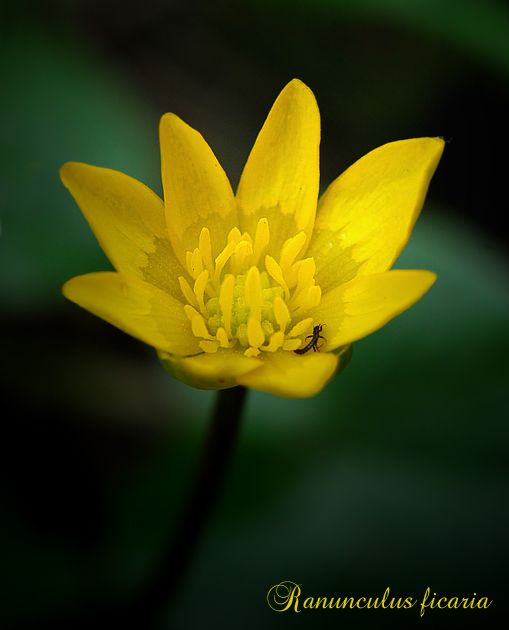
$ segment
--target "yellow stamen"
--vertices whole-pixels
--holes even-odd
[[[252,265],[258,265],[260,257],[262,252],[269,243],[270,237],[268,221],[265,217],[259,220],[257,225],[253,251],[253,256]]]
[[[277,351],[281,346],[282,348],[285,338],[284,332],[281,330],[272,334],[270,338],[268,346],[262,346],[261,349],[269,352],[273,352]]]
[[[255,318],[259,324],[261,322],[261,315],[263,303],[263,289],[260,276],[260,273],[257,267],[252,266],[247,274],[245,286],[245,300],[251,312],[251,316]]]
[[[300,252],[306,240],[306,234],[302,231],[295,236],[286,240],[282,247],[279,264],[285,274],[289,269]]]
[[[186,253],[186,259],[188,270],[194,281],[203,270],[203,264],[200,251],[197,247],[189,257]]]
[[[247,328],[247,336],[250,347],[259,348],[263,344],[265,340],[265,336],[263,330],[259,321],[253,316],[248,319]]]
[[[280,295],[274,298],[274,305],[273,303],[274,310],[274,314],[281,331],[284,333],[287,325],[290,320],[290,313],[286,304]]]
[[[213,282],[215,289],[219,288],[220,284],[220,277],[223,269],[226,263],[230,258],[232,254],[235,249],[236,245],[234,241],[230,241],[226,247],[222,251],[215,260],[215,265],[216,265],[214,273]]]
[[[233,254],[230,259],[230,268],[233,274],[236,275],[243,273],[247,270],[248,263],[253,253],[252,244],[246,240],[241,240],[236,246]]]
[[[195,336],[210,340],[215,340],[210,334],[207,328],[206,323],[203,317],[198,314],[192,319],[191,323],[192,327],[192,331]]]
[[[196,296],[199,306],[201,312],[204,317],[208,317],[204,301],[204,294],[207,283],[209,277],[209,273],[207,269],[205,269],[200,274],[196,280],[194,286],[194,293]]]
[[[203,262],[206,268],[209,272],[209,277],[213,277],[214,267],[211,249],[210,233],[207,227],[203,227],[200,233],[199,242],[199,248]]]
[[[199,308],[199,305],[195,295],[188,282],[184,277],[180,276],[178,279],[181,289],[185,299],[197,309]]]
[[[284,351],[293,351],[299,348],[302,342],[298,339],[288,339],[283,343],[283,347],[282,345]]]
[[[288,338],[296,337],[305,333],[309,328],[313,322],[313,318],[306,318],[294,326],[291,330],[287,335]]]
[[[217,331],[216,336],[222,348],[229,348],[233,347],[233,344],[229,341],[228,336],[224,328],[220,327]]]
[[[207,353],[215,353],[219,347],[219,343],[216,341],[204,340],[199,341],[199,346]]]
[[[229,338],[232,338],[231,325],[231,313],[233,302],[233,297],[235,285],[235,277],[229,273],[225,277],[221,286],[219,300],[220,305],[223,316],[223,321],[225,330]]]
[[[266,269],[269,274],[284,290],[286,299],[289,300],[290,294],[288,287],[283,276],[283,273],[281,268],[275,260],[275,259],[268,255],[265,258],[265,263]]]

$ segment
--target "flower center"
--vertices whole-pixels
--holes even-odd
[[[280,348],[291,352],[302,345],[302,337],[313,324],[313,317],[305,317],[307,311],[320,304],[321,291],[314,281],[315,265],[313,257],[295,261],[305,243],[306,237],[304,231],[286,240],[282,247],[278,263],[273,257],[266,255],[261,266],[262,255],[269,241],[269,228],[267,219],[263,218],[258,223],[254,241],[248,233],[241,234],[237,227],[228,234],[228,243],[216,258],[212,259],[209,228],[203,228],[200,234],[199,245],[194,251],[186,254],[187,270],[194,281],[193,288],[183,276],[178,279],[187,304],[183,307],[191,323],[193,334],[200,339],[199,346],[206,352],[216,352],[218,348],[233,348],[237,343],[243,348],[245,356],[257,356],[261,351],[274,352]]]

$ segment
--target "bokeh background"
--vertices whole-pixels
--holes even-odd
[[[224,493],[176,604],[167,614],[166,628],[287,628],[462,625],[472,621],[486,628],[507,603],[509,438],[508,381],[509,331],[507,180],[509,129],[509,6],[503,0],[217,0],[72,0],[2,1],[1,8],[0,336],[2,405],[0,570],[5,580],[0,615],[1,628],[73,628],[86,612],[131,599],[149,578],[181,506],[198,456],[216,393],[189,389],[164,373],[153,351],[62,298],[61,285],[73,275],[111,268],[78,209],[59,179],[58,168],[70,159],[112,168],[136,177],[161,194],[157,124],[163,112],[174,111],[205,136],[236,186],[250,149],[274,99],[287,82],[297,76],[314,90],[322,115],[321,171],[323,188],[360,156],[387,141],[439,134],[449,141],[414,233],[396,267],[436,270],[439,280],[418,304],[375,334],[355,344],[353,360],[345,373],[314,399],[291,401],[251,391],[239,446]],[[392,596],[421,600],[427,587],[439,597],[486,597],[493,602],[489,610],[428,610],[420,620],[418,609],[275,612],[266,603],[268,589],[285,579],[301,584],[303,596],[381,597],[388,586]]]

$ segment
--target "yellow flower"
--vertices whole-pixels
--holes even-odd
[[[75,199],[117,272],[93,273],[73,278],[63,286],[64,296],[157,350],[164,367],[178,379],[197,388],[220,389],[240,385],[292,398],[316,395],[347,361],[351,343],[376,330],[417,301],[429,288],[437,276],[429,271],[389,270],[405,245],[424,201],[430,180],[445,146],[440,138],[420,138],[386,144],[359,160],[330,185],[318,203],[320,118],[313,92],[297,79],[288,84],[274,104],[252,150],[235,196],[226,175],[203,137],[174,114],[163,115],[160,128],[164,201],[141,183],[117,171],[76,163],[63,165],[61,179]],[[312,338],[322,326],[321,339]],[[295,353],[309,345],[309,352]]]

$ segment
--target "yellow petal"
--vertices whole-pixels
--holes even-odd
[[[162,173],[168,233],[177,256],[184,266],[186,262],[185,254],[199,246],[201,229],[205,226],[210,230],[211,254],[214,259],[226,245],[228,232],[237,224],[236,205],[228,178],[212,151],[200,133],[190,127],[174,114],[168,113],[163,116],[160,122],[160,134]]]
[[[323,333],[327,340],[324,349],[328,351],[362,338],[375,331],[419,300],[435,281],[437,275],[429,271],[407,270],[393,270],[387,272],[358,278],[332,290],[323,296],[319,306],[310,313],[315,324],[326,324]]]
[[[73,196],[88,222],[102,248],[117,271],[137,277],[168,291],[175,297],[181,298],[178,276],[182,274],[182,268],[175,255],[168,237],[164,212],[164,204],[160,198],[142,183],[122,173],[108,169],[72,162],[64,165],[60,171],[61,179]]]
[[[389,143],[371,152],[359,160],[330,185],[320,200],[314,233],[308,253],[314,256],[317,265],[316,280],[325,292],[360,275],[368,275],[388,270],[392,265],[406,244],[424,201],[429,184],[443,151],[444,141],[439,138],[418,138]]]
[[[237,378],[238,383],[250,388],[271,393],[280,396],[288,398],[304,398],[317,395],[332,378],[336,372],[340,359],[339,355],[332,353],[314,353],[303,355],[298,355],[292,352],[280,352],[268,355],[262,366]]]
[[[186,355],[200,352],[198,340],[191,332],[191,325],[181,303],[168,294],[151,285],[131,276],[112,272],[99,272],[76,277],[68,281],[62,289],[65,297],[127,333],[153,347],[169,352]]]
[[[253,357],[247,357],[235,350],[219,348],[214,354],[202,354],[192,357],[180,357],[159,351],[159,358],[167,371],[179,380],[193,387],[211,390],[229,388],[238,385],[238,378],[263,364],[261,360]]]
[[[257,224],[260,218],[267,217],[272,237],[266,252],[278,257],[282,242],[301,231],[305,232],[309,241],[315,218],[319,181],[319,158],[320,120],[318,106],[311,90],[295,78],[283,90],[274,104],[252,150],[241,177],[237,193],[237,200],[243,228],[252,234],[256,233]]]

